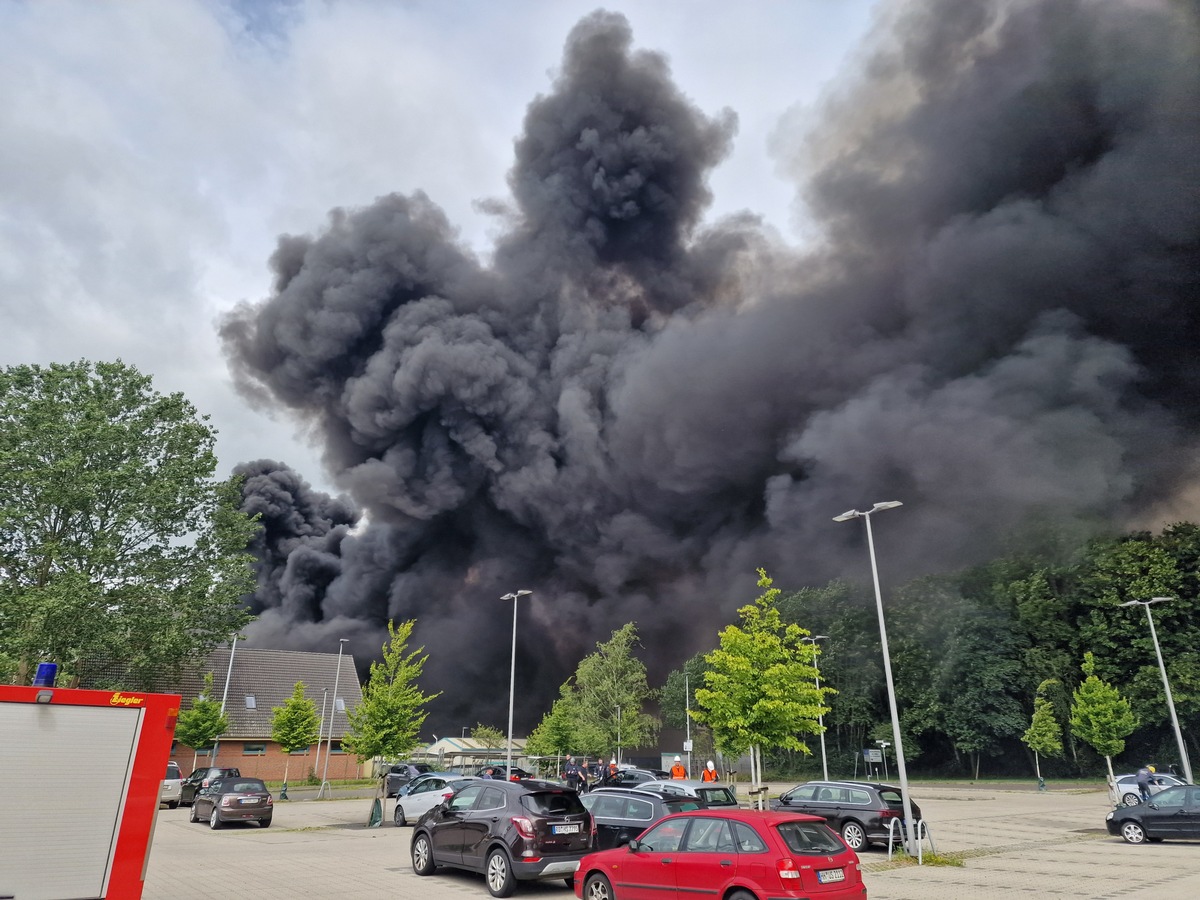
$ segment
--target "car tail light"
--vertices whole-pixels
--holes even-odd
[[[902,811],[888,807],[879,811],[880,818],[902,818]]]
[[[597,840],[597,831],[595,818],[594,815],[591,819],[589,847],[593,847],[596,846]]]
[[[516,816],[511,818],[512,823],[522,838],[529,840],[534,839],[535,835],[533,827],[528,818],[521,816]]]
[[[236,798],[231,795],[226,795],[221,799],[220,806],[225,807],[230,807],[233,805]]]
[[[790,857],[783,857],[777,860],[777,870],[779,877],[785,884],[792,880],[797,880],[801,878],[801,874],[794,859]]]
[[[266,796],[265,802],[267,806],[273,806],[273,796],[268,793],[267,798]]]

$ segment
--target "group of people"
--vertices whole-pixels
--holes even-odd
[[[614,782],[618,772],[618,765],[615,757],[608,761],[600,759],[595,773],[585,757],[582,762],[578,762],[569,754],[565,760],[562,771],[562,778],[571,788],[580,792],[585,792],[593,785],[603,786]],[[684,780],[688,778],[687,768],[683,764],[680,756],[676,756],[670,771],[670,777],[675,780]],[[701,774],[700,780],[704,782],[717,782],[720,776],[713,761],[709,760]]]
[[[670,777],[674,780],[684,780],[688,778],[688,770],[682,763],[681,757],[677,755],[674,759],[674,763],[670,770]],[[700,780],[703,782],[715,782],[719,780],[719,775],[712,760],[709,760],[701,774]]]

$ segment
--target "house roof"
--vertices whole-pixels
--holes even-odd
[[[227,674],[228,684],[225,711],[229,719],[229,728],[222,738],[271,740],[272,711],[291,697],[297,680],[304,684],[305,696],[314,702],[319,716],[324,708],[323,733],[339,740],[347,729],[346,709],[354,709],[362,700],[362,692],[352,654],[342,654],[339,674],[338,664],[339,654],[238,647],[233,654],[233,664],[230,670],[230,649],[226,647],[214,651],[196,672],[184,675],[180,689],[183,710],[190,708],[191,703],[203,690],[203,677],[212,672],[214,700],[224,696]],[[345,708],[332,711],[335,680],[339,697]]]

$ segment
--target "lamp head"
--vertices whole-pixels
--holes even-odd
[[[855,510],[851,509],[837,516],[833,517],[833,521],[840,522],[846,521],[858,517],[863,514]]]
[[[519,591],[509,593],[499,598],[504,601],[515,601],[523,597],[531,595],[533,591],[527,590],[517,590]]]
[[[902,501],[887,501],[883,502],[876,502],[870,512],[872,513],[887,509],[895,508],[903,505]]]

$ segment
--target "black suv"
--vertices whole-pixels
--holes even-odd
[[[385,788],[387,797],[396,796],[401,788],[418,775],[432,771],[432,767],[426,764],[418,763],[398,763],[389,766],[386,776]]]
[[[869,844],[886,844],[889,838],[889,823],[895,822],[890,833],[895,841],[903,842],[903,802],[899,788],[887,784],[851,781],[813,781],[797,786],[770,803],[772,809],[806,813],[823,817],[831,829],[839,832],[848,846],[857,853],[866,850]],[[912,802],[913,815],[918,821],[921,817],[920,808]]]
[[[580,860],[596,846],[592,819],[576,792],[556,783],[534,780],[518,781],[482,780],[470,782],[453,796],[423,815],[412,829],[411,854],[413,869],[418,876],[432,875],[438,866],[449,866],[484,874],[489,892],[495,897],[510,897],[519,881],[557,878],[573,886],[573,876]]]
[[[188,777],[181,782],[181,788],[180,803],[186,807],[192,804],[198,791],[209,786],[214,779],[225,776],[240,776],[240,770],[235,767],[203,767],[193,771]]]
[[[592,815],[596,833],[596,850],[604,850],[624,845],[665,816],[673,813],[703,808],[705,804],[698,799],[683,797],[666,797],[652,792],[620,787],[600,787],[581,797],[580,800]]]

